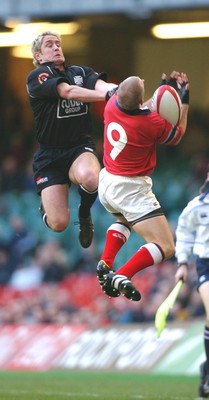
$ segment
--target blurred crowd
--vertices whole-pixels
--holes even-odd
[[[115,299],[110,298],[103,293],[98,283],[94,272],[66,272],[64,267],[62,254],[60,259],[60,251],[52,244],[43,246],[38,257],[40,262],[15,271],[7,285],[0,285],[0,324],[14,324],[23,323],[27,324],[44,323],[84,323],[94,327],[115,323],[125,324],[154,322],[155,312],[174,285],[174,275],[176,267],[174,262],[168,261],[159,266],[155,266],[138,275],[134,280],[135,285],[139,288],[142,294],[141,302],[132,302],[121,296]],[[195,318],[203,318],[204,311],[195,287],[195,270],[193,264],[190,269],[189,280],[183,287],[177,300],[167,320],[188,321]],[[57,256],[57,265],[54,260],[53,254]],[[48,255],[49,246],[53,256]],[[1,255],[1,266],[3,260]]]

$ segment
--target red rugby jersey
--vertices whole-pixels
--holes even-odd
[[[122,109],[117,102],[117,95],[113,95],[107,103],[104,112],[104,154],[103,161],[104,165],[109,172],[116,175],[131,176],[144,176],[152,173],[156,165],[156,147],[157,143],[171,145],[175,145],[181,140],[182,130],[179,126],[174,126],[159,116],[156,112],[152,112],[147,108],[138,109],[133,111]]]

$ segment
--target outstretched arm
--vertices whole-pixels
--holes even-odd
[[[187,125],[187,121],[189,106],[190,95],[188,78],[186,73],[180,73],[176,71],[173,71],[170,76],[168,80],[166,74],[162,74],[160,85],[164,85],[164,84],[172,86],[178,93],[181,99],[182,107],[181,112],[181,116],[178,125],[174,126],[167,137],[167,134],[162,137],[161,143],[165,143],[167,145],[176,145],[180,142],[184,135],[186,131]]]
[[[179,124],[182,130],[182,138],[187,128],[187,119],[189,107],[189,94],[190,96],[189,88],[189,84],[187,75],[184,73],[182,73],[180,77],[181,80],[179,82],[180,87],[179,94],[181,99],[182,105],[182,109],[181,118]]]
[[[64,82],[58,84],[57,89],[59,96],[66,99],[71,99],[84,102],[90,102],[105,101],[107,92],[115,87],[117,87],[117,85],[111,83],[107,83],[99,79],[96,83],[95,88],[93,90],[80,87],[76,85],[69,85],[68,83]]]

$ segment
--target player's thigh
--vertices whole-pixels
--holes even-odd
[[[82,184],[87,190],[92,191],[96,189],[98,185],[99,173],[101,169],[101,166],[98,159],[95,154],[94,154],[90,152],[84,152],[78,156],[71,166],[69,172],[69,177],[71,182],[78,185],[78,184]]]
[[[202,283],[199,288],[199,293],[205,309],[206,313],[207,323],[208,328],[209,326],[209,281],[205,281],[207,282]]]
[[[146,242],[152,242],[157,243],[161,247],[165,254],[166,258],[172,256],[174,251],[174,238],[166,218],[163,214],[155,217],[146,219],[137,223],[132,227],[139,235],[143,237]]]
[[[69,190],[69,186],[66,184],[57,184],[59,185],[54,185],[47,187],[46,188],[42,190],[41,195],[43,206],[49,220],[51,220],[59,218],[69,218],[68,194]]]
[[[130,224],[126,219],[127,218],[125,218],[121,215],[120,214],[116,214],[112,213],[113,217],[116,218],[116,222],[122,223],[123,225],[127,226],[130,230],[130,231],[132,230],[132,226]]]

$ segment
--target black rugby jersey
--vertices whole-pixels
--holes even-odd
[[[89,89],[94,89],[97,79],[107,80],[106,72],[98,73],[91,68],[84,66],[66,66],[64,71],[60,71],[55,68],[53,62],[41,64],[38,68],[34,69],[28,76],[26,82],[28,94],[30,102],[36,123],[36,133],[38,142],[45,147],[51,147],[66,148],[93,142],[93,139],[91,138],[92,130],[91,118],[89,110],[89,103],[85,103],[78,101],[64,99],[59,97],[57,90],[57,85],[62,82],[66,82],[72,85],[77,85]]]

